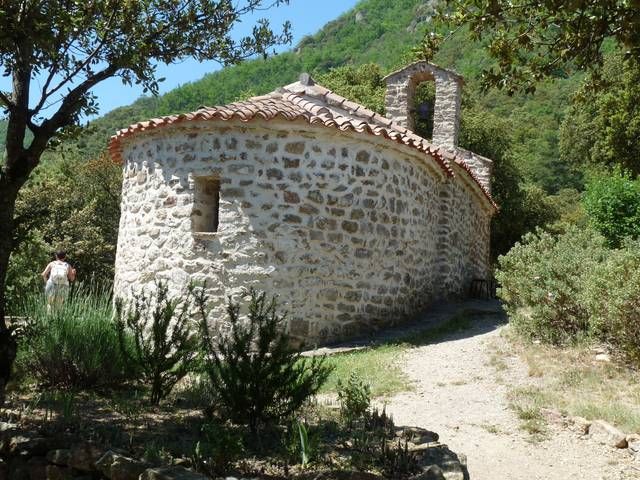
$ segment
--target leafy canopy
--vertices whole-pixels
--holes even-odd
[[[625,173],[618,168],[611,172],[601,173],[593,176],[588,183],[583,199],[584,207],[589,220],[590,224],[606,238],[611,246],[616,247],[620,246],[626,237],[636,238],[640,237],[640,179],[633,179],[629,174]]]
[[[270,46],[290,38],[288,23],[281,35],[273,34],[266,20],[260,20],[254,28],[252,34],[235,41],[230,34],[231,29],[242,15],[263,7],[264,0],[247,0],[243,2],[200,0],[104,0],[77,1],[59,0],[43,2],[30,0],[21,2],[5,2],[0,11],[0,63],[4,77],[25,69],[25,59],[30,75],[45,75],[38,101],[29,111],[30,115],[38,114],[57,94],[63,96],[73,92],[74,82],[96,80],[112,76],[120,77],[127,84],[136,83],[143,84],[146,91],[157,92],[158,84],[155,74],[157,62],[171,63],[180,58],[191,57],[200,60],[214,59],[229,65],[256,54],[264,54]],[[93,98],[82,94],[77,100],[86,112],[93,113]],[[5,107],[12,108],[12,100],[4,96]],[[287,0],[275,0],[270,4],[277,5]]]
[[[619,165],[637,175],[640,174],[640,101],[640,62],[630,59],[624,59],[624,55],[619,52],[615,52],[606,56],[600,77],[600,83],[607,88],[597,89],[589,88],[589,81],[577,92],[562,124],[560,135],[560,158],[569,165],[576,167],[587,165],[603,165],[612,166]]]
[[[483,71],[484,85],[505,88],[510,94],[518,90],[533,92],[538,82],[547,77],[566,77],[575,69],[596,71],[601,67],[603,43],[610,37],[625,50],[625,54],[632,59],[640,56],[640,3],[636,1],[620,0],[532,0],[450,0],[442,4],[438,18],[455,27],[467,26],[474,40],[484,41],[488,52],[495,62]],[[432,34],[428,32],[424,42],[425,55],[433,55],[433,48],[439,47]]]

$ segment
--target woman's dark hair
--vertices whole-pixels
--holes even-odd
[[[56,258],[60,260],[64,260],[66,257],[66,252],[63,250],[58,250],[60,251],[56,251],[55,254]]]

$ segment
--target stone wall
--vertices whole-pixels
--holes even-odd
[[[476,186],[463,183],[466,173],[448,179],[432,160],[406,146],[366,134],[349,134],[319,126],[256,119],[249,123],[231,122],[193,122],[145,132],[123,141],[124,177],[115,284],[116,296],[126,296],[133,289],[152,285],[156,278],[169,280],[174,291],[191,280],[207,282],[212,308],[212,321],[224,320],[226,297],[251,286],[279,295],[288,313],[290,333],[310,343],[319,343],[363,333],[405,319],[438,298],[463,293],[472,278],[488,274],[490,209]],[[220,184],[219,225],[216,233],[193,232],[194,196],[197,176],[215,177]]]

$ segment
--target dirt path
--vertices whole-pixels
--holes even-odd
[[[531,436],[519,428],[520,422],[508,405],[507,393],[510,388],[529,384],[526,367],[517,357],[503,358],[508,366],[498,371],[491,363],[491,345],[505,341],[500,335],[500,314],[479,316],[471,329],[433,344],[412,348],[403,359],[405,372],[415,383],[414,391],[398,395],[389,400],[387,407],[397,425],[415,425],[439,432],[441,442],[448,444],[451,449],[466,455],[471,480],[570,480],[614,480],[640,478],[640,464],[633,465],[626,451],[619,451],[600,445],[571,431],[550,425],[548,439],[532,443]]]

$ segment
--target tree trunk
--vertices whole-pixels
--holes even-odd
[[[9,260],[12,248],[15,204],[17,193],[15,188],[0,177],[0,407],[4,404],[6,386],[10,378],[17,347],[14,329],[8,325],[5,317],[6,311],[5,286]]]

